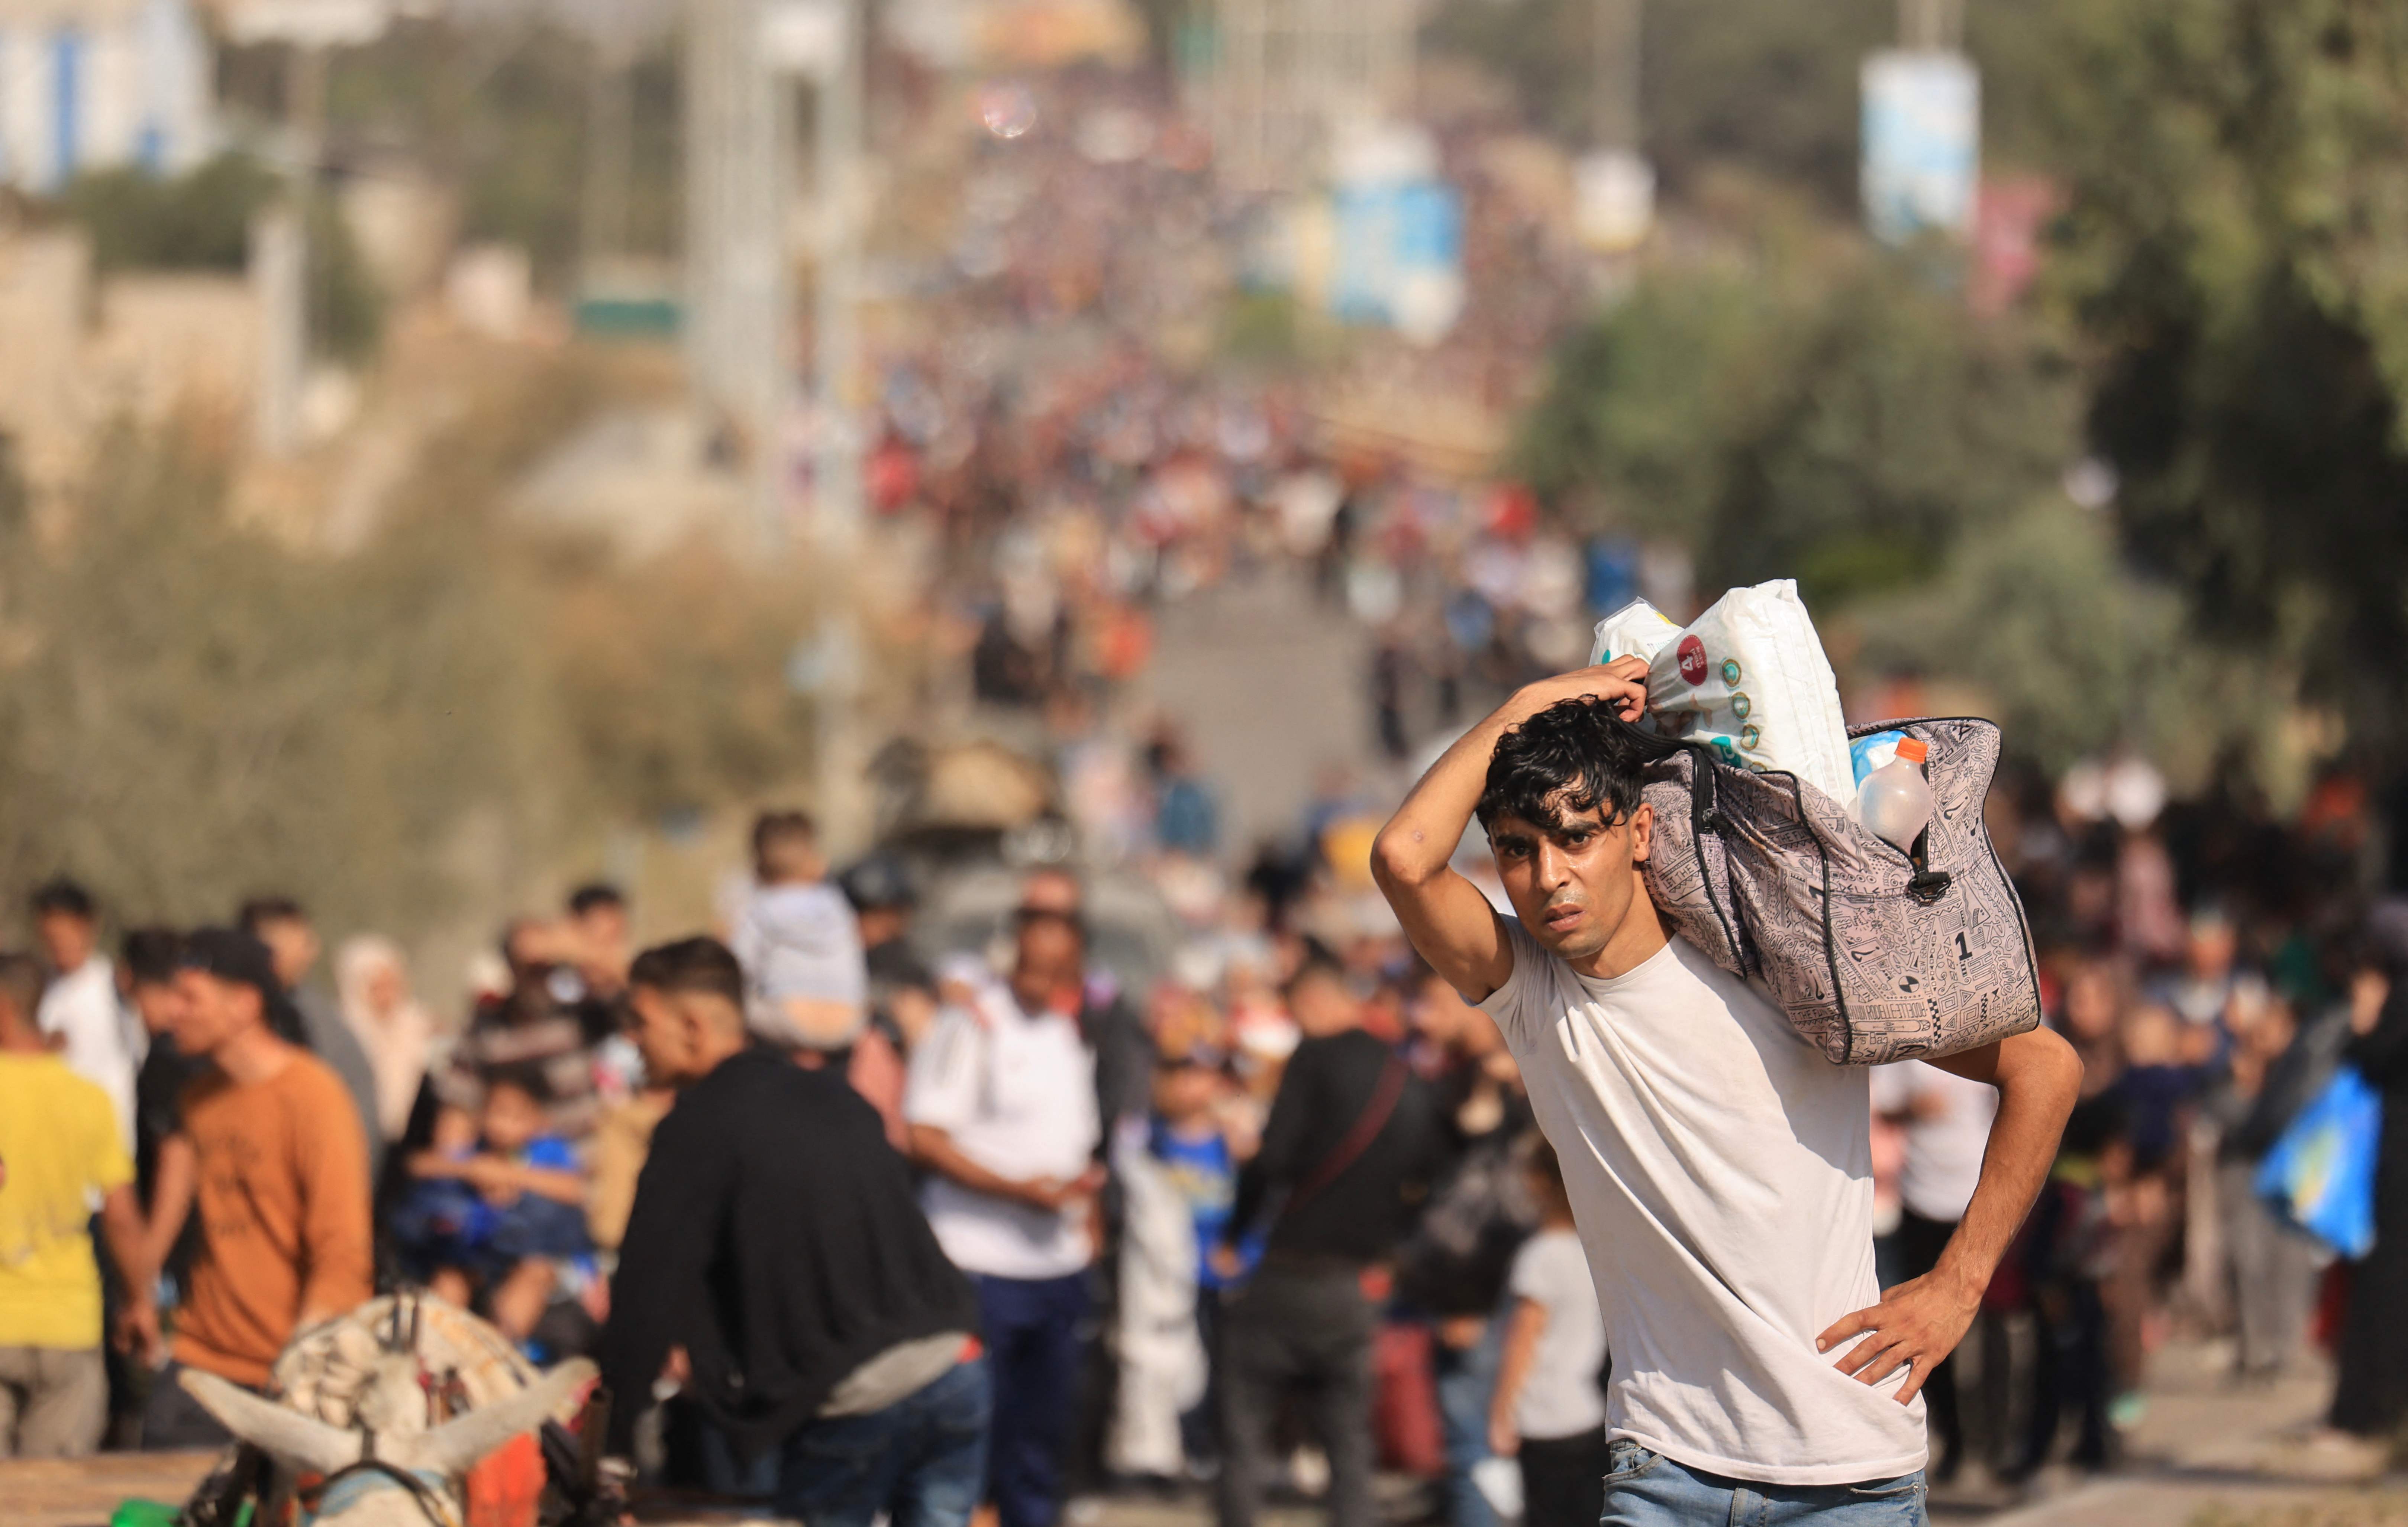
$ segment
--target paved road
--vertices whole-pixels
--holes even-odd
[[[1131,704],[1135,715],[1160,714],[1176,720],[1188,737],[1201,772],[1222,795],[1224,842],[1242,857],[1259,838],[1293,829],[1323,767],[1334,764],[1360,774],[1375,769],[1367,687],[1370,645],[1367,633],[1345,614],[1313,599],[1300,570],[1278,565],[1246,578],[1233,578],[1164,607],[1157,624],[1155,659]]]
[[[2383,1474],[2380,1452],[2337,1443],[2315,1430],[2329,1381],[2314,1374],[2258,1390],[2235,1391],[2221,1377],[2220,1355],[2214,1347],[2178,1346],[2160,1351],[2151,1366],[2148,1414],[2127,1438],[2125,1466],[2103,1478],[2052,1473],[2021,1498],[1975,1487],[1943,1492],[1934,1501],[1936,1521],[1998,1527],[2408,1527],[2408,1477]],[[202,1455],[116,1455],[70,1463],[0,1463],[0,1520],[14,1527],[100,1527],[118,1500],[133,1494],[175,1500],[207,1466]],[[1209,1504],[1200,1492],[1173,1498],[1134,1495],[1075,1503],[1065,1527],[1209,1527]],[[1382,1484],[1383,1513],[1392,1523],[1412,1520],[1428,1497],[1412,1480],[1386,1479]],[[1268,1512],[1265,1527],[1307,1527],[1321,1520],[1318,1511],[1292,1506]]]
[[[2353,1524],[2408,1523],[2408,1479],[2386,1475],[2383,1451],[2328,1434],[2319,1425],[2330,1390],[2329,1375],[2316,1370],[2264,1387],[2236,1388],[2225,1375],[2226,1352],[2217,1344],[2168,1346],[2150,1363],[2147,1414],[2126,1438],[2124,1464],[2108,1477],[2045,1475],[2030,1496],[2017,1503],[1973,1493],[1942,1503],[1942,1520],[1985,1520],[1994,1527],[2349,1527]]]

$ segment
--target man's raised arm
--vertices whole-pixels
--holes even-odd
[[[1478,888],[1450,867],[1449,860],[1476,811],[1496,744],[1511,727],[1565,699],[1593,696],[1616,705],[1623,718],[1635,721],[1644,705],[1645,664],[1627,658],[1526,686],[1453,745],[1420,780],[1374,842],[1373,875],[1412,944],[1436,971],[1469,1001],[1477,1002],[1500,988],[1512,972],[1512,952],[1498,916]]]

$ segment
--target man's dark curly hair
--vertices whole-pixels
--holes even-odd
[[[1596,809],[1609,825],[1626,819],[1640,804],[1643,768],[1679,746],[1641,731],[1616,716],[1612,705],[1586,697],[1565,700],[1535,714],[1506,732],[1495,749],[1475,814],[1485,830],[1501,818],[1515,817],[1549,831],[1560,827],[1570,815]]]

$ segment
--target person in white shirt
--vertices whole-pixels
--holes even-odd
[[[1899,1179],[1902,1214],[1894,1234],[1901,1282],[1931,1273],[1974,1196],[1998,1103],[1996,1090],[1918,1060],[1873,1068],[1870,1079],[1873,1110],[1902,1126],[1904,1149]],[[1930,1472],[1933,1478],[1944,1482],[1955,1476],[1960,1461],[1962,1435],[1953,1358],[1938,1363],[1923,1388],[1936,1455]]]
[[[939,1243],[977,1289],[993,1377],[995,1421],[990,1442],[989,1490],[1003,1527],[1050,1527],[1058,1513],[1062,1453],[1077,1406],[1081,1324],[1089,1306],[1088,1270],[1096,1256],[1094,1202],[1104,1175],[1096,1159],[1101,1135],[1095,1091],[1095,1058],[1078,1025],[1086,949],[1080,923],[1058,911],[1023,910],[1018,922],[1014,968],[1007,985],[983,984],[965,1006],[946,1009],[912,1055],[903,1105],[914,1156],[929,1173],[922,1201]]]
[[[1627,1524],[1707,1520],[1924,1520],[1922,1383],[1962,1337],[1993,1271],[2042,1184],[2079,1085],[2080,1063],[2058,1035],[2040,1030],[1939,1063],[1998,1090],[2000,1102],[1975,1197],[1932,1274],[1881,1293],[1874,1278],[1867,1074],[1828,1063],[1770,1003],[1670,933],[1644,889],[1654,819],[1639,790],[1648,751],[1630,726],[1645,706],[1644,664],[1627,660],[1530,685],[1455,743],[1424,778],[1375,841],[1373,871],[1415,947],[1440,974],[1495,1018],[1524,1076],[1540,1126],[1556,1148],[1614,1356],[1607,1406],[1606,1520]],[[1447,860],[1475,814],[1484,825],[1514,916],[1501,915]]]
[[[1492,1402],[1489,1443],[1498,1458],[1517,1457],[1523,1484],[1522,1527],[1596,1527],[1603,1509],[1601,1483],[1607,1465],[1606,1407],[1600,1381],[1608,1355],[1603,1322],[1590,1269],[1577,1231],[1559,1160],[1542,1138],[1529,1153],[1527,1177],[1541,1216],[1539,1231],[1517,1250],[1507,1283],[1512,1307]]]
[[[39,886],[31,897],[36,936],[51,976],[36,1014],[37,1028],[59,1042],[68,1069],[99,1086],[110,1102],[126,1150],[134,1149],[135,1077],[144,1048],[138,1027],[124,1010],[110,960],[97,949],[97,911],[92,896],[77,882],[61,878]]]

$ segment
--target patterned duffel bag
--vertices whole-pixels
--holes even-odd
[[[2029,929],[2018,895],[1987,835],[1982,809],[2000,756],[2000,730],[1985,719],[1919,719],[1850,729],[1852,737],[1893,730],[1925,741],[1935,817],[1910,854],[1868,832],[1838,803],[1786,771],[1752,772],[1691,745],[1670,749],[1650,768],[1643,796],[1654,806],[1655,836],[1646,876],[1651,896],[1679,931],[1727,972],[1762,982],[1799,1032],[1835,1063],[1867,1065],[1969,1050],[2034,1028],[2041,1020],[2040,991]]]

